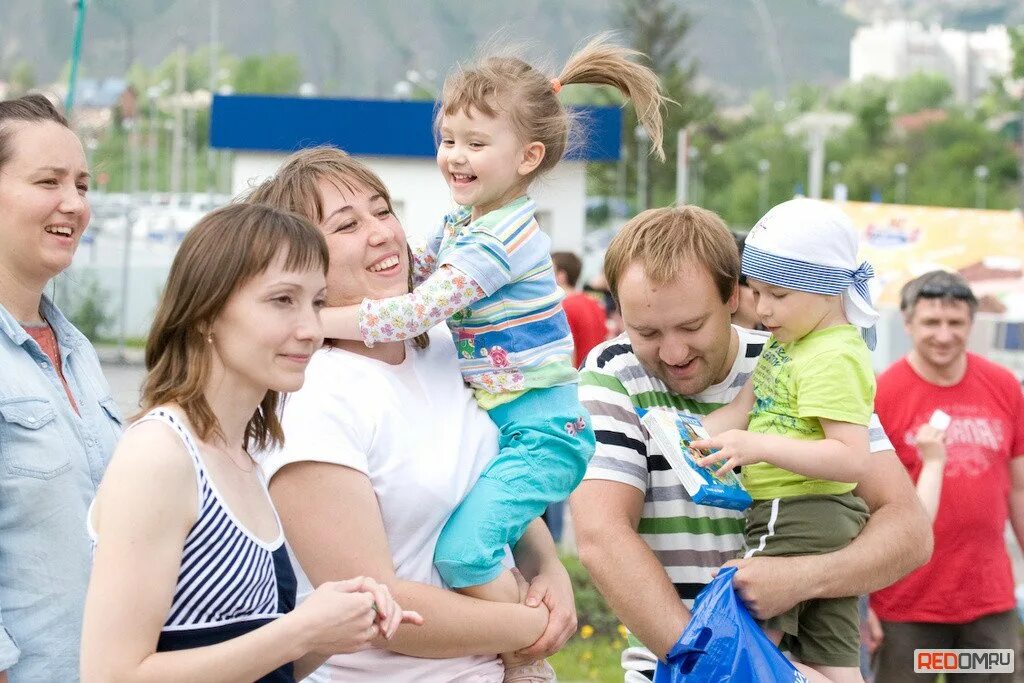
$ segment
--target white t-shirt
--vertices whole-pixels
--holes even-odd
[[[282,423],[286,445],[260,459],[268,480],[284,465],[305,460],[345,465],[367,475],[376,494],[397,577],[436,586],[445,586],[433,564],[434,550],[443,525],[497,451],[497,430],[461,379],[454,344],[444,324],[431,330],[428,350],[418,350],[409,345],[404,363],[391,365],[340,349],[324,349],[315,353],[306,371],[304,386],[284,400]],[[502,681],[504,670],[497,657],[475,656],[446,659],[419,658],[377,649],[333,657],[307,681]],[[300,600],[312,590],[309,581],[293,558]]]

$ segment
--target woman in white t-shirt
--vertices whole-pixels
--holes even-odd
[[[360,342],[337,341],[313,355],[303,387],[285,401],[282,418],[286,446],[267,455],[262,462],[299,571],[300,591],[340,577],[365,574],[386,584],[404,608],[420,611],[426,623],[418,629],[400,629],[394,638],[369,651],[332,658],[312,680],[377,681],[501,681],[505,675],[497,653],[521,650],[538,659],[557,651],[576,629],[571,585],[544,524],[536,520],[513,551],[517,564],[531,584],[524,605],[482,601],[447,590],[433,565],[434,547],[447,519],[496,452],[497,430],[463,383],[450,333],[442,326],[410,342],[382,343],[369,349]],[[323,147],[295,153],[275,176],[255,190],[247,201],[300,212],[322,229],[330,250],[327,305],[338,306],[410,292],[410,253],[385,186],[372,171],[337,148]]]

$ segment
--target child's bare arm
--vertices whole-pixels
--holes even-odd
[[[694,441],[690,446],[700,449],[717,449],[719,451],[696,461],[703,466],[724,462],[719,471],[731,470],[738,466],[765,462],[806,477],[857,484],[866,471],[870,451],[867,426],[820,418],[825,438],[818,440],[800,440],[772,434],[761,434],[738,430],[730,430],[708,440]]]
[[[719,408],[701,419],[709,434],[715,436],[731,429],[743,430],[747,428],[749,420],[749,414],[754,404],[754,392],[751,380],[748,380],[737,396],[729,403]]]

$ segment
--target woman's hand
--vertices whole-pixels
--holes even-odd
[[[703,467],[711,467],[718,463],[723,463],[714,471],[718,476],[732,470],[739,466],[757,463],[764,461],[764,454],[760,451],[757,434],[745,430],[731,429],[709,439],[695,440],[690,443],[690,449],[706,452],[717,448],[717,452],[695,459],[697,465]]]
[[[524,604],[529,607],[536,607],[542,604],[550,611],[547,626],[543,634],[534,644],[516,653],[528,659],[543,659],[559,651],[577,630],[578,623],[572,586],[568,573],[559,560],[548,563],[534,579],[526,592]]]
[[[378,632],[386,641],[391,639],[401,624],[406,623],[417,625],[423,625],[423,618],[418,612],[402,610],[391,594],[387,585],[379,583],[369,577],[361,577],[362,590],[370,592],[374,598],[373,608],[376,613]]]
[[[374,639],[381,636],[390,638],[397,626],[408,618],[411,623],[422,622],[421,616],[413,612],[403,613],[383,586],[366,577],[359,577],[349,580],[323,583],[293,611],[296,619],[301,619],[303,632],[309,641],[308,651],[324,656],[361,651],[370,647]]]

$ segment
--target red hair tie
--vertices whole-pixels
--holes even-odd
[[[551,82],[552,89],[555,94],[558,94],[562,88],[562,84],[558,78],[552,78],[550,82]]]

